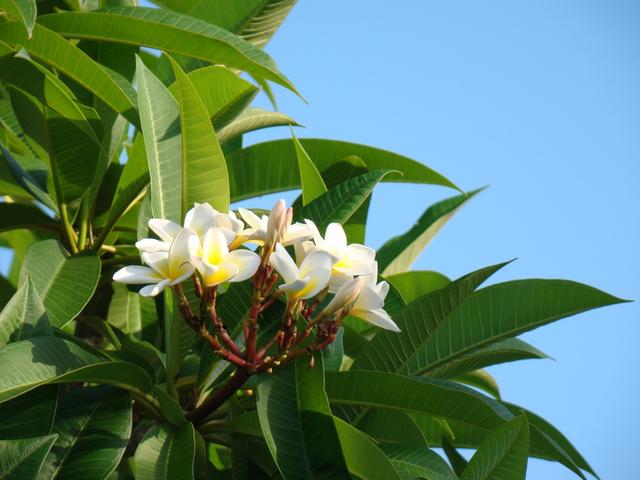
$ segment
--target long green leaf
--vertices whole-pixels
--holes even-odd
[[[0,151],[2,154],[8,168],[18,184],[29,194],[56,213],[58,212],[57,206],[45,189],[29,172],[24,169],[16,159],[0,141]]]
[[[147,432],[135,452],[135,479],[140,480],[159,480],[190,479],[194,476],[195,444],[195,431],[191,423],[187,422],[179,427],[173,427],[166,425],[155,425]]]
[[[92,296],[97,286],[100,275],[101,263],[98,257],[91,253],[83,253],[78,255],[70,256],[56,240],[45,240],[35,244],[30,248],[22,266],[20,276],[22,284],[29,277],[45,307],[48,318],[53,326],[62,326],[72,320],[81,312]]]
[[[232,202],[271,193],[299,188],[301,184],[299,172],[296,166],[295,152],[290,138],[257,144],[230,154],[227,159],[230,181]],[[419,183],[439,185],[458,189],[455,185],[438,173],[415,160],[384,150],[362,145],[334,140],[314,139],[300,139],[300,142],[317,167],[318,171],[323,172],[332,165],[343,161],[346,157],[357,156],[363,161],[369,171],[387,169],[399,171],[386,177],[385,182]],[[245,175],[249,170],[253,175]]]
[[[182,216],[196,203],[208,202],[216,209],[223,212],[228,211],[230,198],[228,177],[225,159],[212,126],[206,109],[198,93],[189,79],[176,62],[170,58],[176,79],[176,97],[179,105],[182,149],[182,180],[183,184],[182,205]]]
[[[57,229],[56,223],[39,209],[31,205],[12,203],[2,203],[0,206],[0,232],[13,229],[26,228],[34,228]]]
[[[96,356],[74,342],[55,337],[38,337],[9,344],[0,350],[0,403],[47,383],[80,382],[86,381],[114,385],[141,395],[151,395],[153,391],[151,380],[145,371],[138,366],[125,362],[110,361],[105,358]]]
[[[514,336],[548,323],[582,312],[596,308],[621,303],[625,301],[592,287],[575,282],[560,280],[543,280],[534,279],[507,282],[484,288],[468,298],[427,340],[420,356],[410,364],[413,371],[428,372],[457,358],[475,349],[488,345],[506,337]]]
[[[393,465],[376,444],[360,431],[348,423],[336,417],[334,420],[337,433],[339,437],[342,448],[345,453],[345,460],[350,473],[356,477],[365,479],[382,478],[390,480],[400,480],[400,476],[393,466]]]
[[[437,290],[419,298],[410,304],[398,315],[394,315],[394,320],[400,329],[400,333],[382,331],[377,333],[375,338],[367,346],[356,359],[352,369],[376,370],[392,372],[415,372],[416,357],[423,355],[424,345],[440,324],[483,282],[490,276],[505,265],[505,263],[484,268],[464,276],[448,285],[444,289]]]
[[[380,409],[371,409],[366,415],[358,424],[359,429],[379,442],[390,444],[398,444],[427,445],[426,439],[422,431],[415,423],[408,414],[401,411]]]
[[[17,397],[3,403],[0,409],[0,438],[9,439],[25,438],[50,434],[58,404],[58,385],[45,385],[29,392],[29,394]]]
[[[408,270],[431,240],[450,218],[470,199],[481,190],[476,190],[465,194],[456,196],[439,202],[428,208],[408,231],[401,235],[392,238],[378,249],[376,258],[383,276],[404,272]]]
[[[457,382],[480,389],[497,399],[500,399],[500,392],[498,384],[494,377],[485,370],[481,369],[477,369],[457,375],[454,380]]]
[[[121,82],[115,80],[117,73],[107,71],[76,46],[59,35],[38,23],[34,25],[32,38],[28,40],[21,24],[17,22],[6,22],[0,29],[0,39],[14,47],[23,46],[32,57],[49,65],[77,82],[103,101],[111,108],[124,116],[134,124],[138,124],[138,118],[135,108],[135,98],[123,87]]]
[[[411,271],[391,275],[384,278],[397,289],[406,303],[410,303],[423,295],[439,289],[443,288],[451,282],[449,278],[439,272],[431,271]]]
[[[31,37],[35,22],[37,13],[36,0],[0,0],[0,10],[8,13],[11,17],[21,21],[29,37]]]
[[[320,477],[331,478],[349,478],[340,446],[336,429],[323,388],[324,382],[322,360],[318,357],[316,368],[308,372],[306,361],[302,359],[262,379],[258,386],[257,409],[261,426],[266,442],[281,473],[286,479],[303,479]]]
[[[295,151],[300,175],[302,192],[302,197],[303,207],[326,192],[327,188],[318,170],[300,142],[292,132]]]
[[[56,439],[56,434],[39,437],[22,439],[16,440],[0,440],[0,478],[10,480],[33,479],[37,478],[41,469],[42,464]]]
[[[9,302],[0,314],[0,347],[19,340],[36,336],[51,335],[51,330],[45,312],[45,308],[30,278],[26,278],[28,279],[22,284]]]
[[[334,187],[330,190],[316,198],[296,213],[297,218],[312,219],[315,223],[322,233],[331,222],[344,223],[352,216],[369,196],[374,188],[387,174],[391,174],[391,170],[377,170],[360,175]]]
[[[488,431],[492,431],[512,417],[511,413],[498,402],[471,389],[454,383],[440,380],[405,376],[391,373],[363,371],[350,371],[346,372],[326,372],[327,381],[326,386],[327,395],[332,405],[354,405],[366,407],[384,408],[429,415],[448,420],[455,420]]]
[[[176,101],[166,88],[137,57],[137,76],[139,84],[138,97],[140,115],[150,177],[152,215],[157,218],[163,218],[182,223],[182,197],[183,193],[182,170],[182,155],[179,108]]]
[[[461,476],[461,480],[520,480],[525,479],[529,446],[529,430],[527,420],[524,415],[520,415],[502,426],[490,435],[486,439],[471,459]]]
[[[395,445],[381,445],[381,449],[394,466],[404,480],[413,480],[417,477],[432,480],[456,480],[457,478],[443,459],[435,452],[423,446],[408,444],[399,444]]]
[[[38,22],[66,37],[107,41],[145,46],[192,57],[246,71],[255,76],[273,81],[295,92],[295,88],[283,74],[279,72],[274,62],[266,53],[227,31],[206,22],[173,11],[136,7],[115,7],[104,10],[87,13],[67,12],[41,16]]]
[[[125,284],[113,283],[114,293],[110,303],[107,318],[109,323],[127,334],[133,334],[140,338],[144,338],[145,330],[150,329],[157,323],[157,319],[155,307],[155,302],[151,299],[140,295],[136,292],[130,292]]]
[[[46,479],[83,478],[106,478],[114,471],[123,455],[131,434],[132,420],[131,401],[127,393],[108,387],[90,387],[75,389],[62,395],[53,428],[53,433],[58,437],[43,464],[40,475]]]
[[[278,126],[297,126],[298,124],[294,119],[282,113],[264,110],[259,108],[247,108],[230,123],[216,133],[221,144],[236,139],[246,133],[266,128]]]

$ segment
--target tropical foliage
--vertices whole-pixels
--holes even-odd
[[[477,191],[464,192],[442,175],[415,160],[370,146],[324,139],[296,139],[290,130],[297,122],[283,113],[250,106],[260,91],[273,100],[272,83],[298,93],[263,48],[291,10],[296,0],[157,0],[155,8],[142,8],[132,0],[0,0],[0,245],[12,249],[11,269],[0,285],[0,478],[173,479],[205,478],[524,479],[529,456],[559,462],[583,478],[594,471],[566,437],[543,418],[501,398],[498,386],[485,366],[547,356],[517,337],[526,331],[587,310],[623,302],[607,293],[572,281],[531,279],[480,286],[509,262],[485,267],[454,280],[434,271],[410,271],[411,266],[434,235]],[[426,209],[412,228],[390,239],[376,252],[364,246],[370,193],[380,181],[446,186],[454,195]],[[271,211],[236,209],[234,202],[289,190],[302,191],[291,210],[278,201]],[[284,138],[246,146],[243,137],[253,130],[284,126]],[[458,448],[477,449],[468,463]]]

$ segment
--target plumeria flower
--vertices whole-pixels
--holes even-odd
[[[401,331],[388,314],[383,308],[385,299],[389,290],[389,285],[385,280],[377,284],[377,262],[374,262],[372,273],[364,276],[366,282],[362,288],[349,313],[370,323],[379,327],[396,332]]]
[[[114,273],[113,280],[118,282],[130,284],[147,284],[138,291],[142,296],[154,296],[160,293],[168,286],[179,284],[193,274],[194,267],[190,260],[190,246],[197,242],[196,234],[191,229],[183,229],[178,233],[170,244],[168,251],[150,251],[142,253],[142,261],[149,266],[127,266]]]
[[[351,279],[341,285],[334,296],[329,303],[323,310],[321,315],[324,317],[331,315],[342,309],[349,309],[353,303],[358,297],[362,289],[367,282],[366,276],[360,276]]]
[[[332,223],[328,225],[324,237],[322,237],[315,223],[310,220],[305,220],[313,233],[314,244],[316,248],[329,252],[334,258],[333,271],[331,281],[331,290],[335,291],[345,282],[357,275],[364,275],[372,272],[373,264],[375,257],[375,250],[360,244],[347,244],[347,239],[343,227],[338,223]]]
[[[238,210],[240,215],[250,228],[247,229],[240,233],[240,236],[246,238],[246,241],[262,245],[267,241],[268,233],[271,230],[271,236],[275,238],[276,233],[281,233],[281,238],[278,240],[285,246],[296,244],[312,237],[312,232],[306,224],[300,223],[291,224],[289,216],[285,207],[284,200],[280,200],[274,206],[269,216],[265,215],[259,217],[251,211],[241,208]],[[269,226],[271,217],[271,229]],[[280,232],[276,232],[279,228]]]
[[[283,279],[285,283],[278,288],[286,293],[289,302],[310,298],[314,296],[324,289],[327,285],[331,275],[331,271],[332,259],[331,255],[324,251],[318,250],[311,252],[306,256],[299,268],[281,243],[277,243],[275,249],[269,258],[270,263],[277,271]]]
[[[242,282],[255,274],[260,263],[260,257],[254,252],[242,249],[230,251],[225,234],[221,227],[211,227],[205,234],[204,240],[201,246],[195,243],[191,245],[191,259],[204,277],[204,283],[208,286],[214,286],[226,282]]]

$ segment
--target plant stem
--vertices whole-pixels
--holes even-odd
[[[64,229],[65,234],[69,245],[73,254],[78,253],[78,248],[76,242],[76,236],[74,231],[70,223],[66,204],[62,203],[59,206],[60,216]]]
[[[227,381],[223,386],[212,394],[198,407],[192,411],[186,414],[186,418],[191,421],[196,425],[202,422],[207,416],[218,408],[227,400],[246,382],[250,375],[243,369],[238,369]]]

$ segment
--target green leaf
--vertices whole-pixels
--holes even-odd
[[[11,299],[16,292],[16,288],[14,286],[9,280],[9,279],[2,275],[0,275],[0,309],[4,308]]]
[[[244,134],[261,129],[278,126],[298,126],[298,123],[292,118],[282,113],[269,111],[258,108],[248,108],[241,113],[230,123],[216,132],[220,143],[225,143],[237,138]]]
[[[545,359],[549,357],[539,350],[527,343],[517,338],[508,338],[499,341],[488,346],[475,350],[463,355],[452,361],[429,371],[429,376],[443,378],[448,378],[488,366],[503,363],[528,359]]]
[[[48,479],[65,478],[106,478],[114,471],[123,455],[131,434],[132,420],[131,401],[127,393],[108,387],[89,387],[75,389],[62,395],[54,424],[53,431],[58,437],[44,463],[41,470],[41,476]]]
[[[426,439],[420,428],[414,422],[409,415],[401,411],[381,409],[371,409],[358,424],[358,428],[365,433],[379,442],[384,443],[422,445],[427,446]]]
[[[442,447],[445,454],[450,463],[452,468],[456,475],[462,475],[468,464],[467,460],[456,448],[451,442],[448,437],[443,436],[442,441]]]
[[[302,197],[303,207],[323,194],[327,192],[327,188],[317,168],[299,141],[292,132],[293,141],[300,175],[302,192]]]
[[[465,194],[456,196],[439,202],[428,208],[408,231],[401,235],[392,238],[379,248],[376,256],[382,276],[386,276],[407,271],[427,245],[442,227],[465,203],[481,190],[476,190]]]
[[[166,425],[155,425],[148,430],[135,452],[135,479],[140,480],[168,480],[193,478],[194,472],[195,448],[195,431],[191,423],[187,422],[179,427],[174,427]]]
[[[0,440],[0,478],[10,480],[33,479],[38,477],[43,462],[45,457],[51,448],[57,436],[54,434],[40,437],[20,439],[18,440]]]
[[[6,148],[0,141],[0,150],[2,153],[6,164],[17,182],[23,189],[48,208],[57,213],[58,209],[55,203],[43,187],[30,173],[25,170],[10,152]]]
[[[32,205],[13,203],[0,203],[0,232],[14,229],[27,228],[31,228],[57,229],[58,227],[56,223],[39,209]]]
[[[461,480],[520,480],[525,479],[529,446],[529,430],[527,420],[524,415],[520,415],[502,426],[490,435],[486,439],[471,459],[461,476]]]
[[[543,325],[587,310],[620,303],[625,301],[592,287],[574,282],[562,280],[544,280],[535,279],[506,282],[494,285],[480,290],[466,300],[427,340],[421,356],[412,366],[416,371],[427,372],[451,361],[475,349],[483,347],[503,338],[515,336]]]
[[[30,39],[36,19],[37,12],[36,1],[34,0],[0,0],[0,11],[3,11],[9,14],[9,16],[22,22]]]
[[[145,338],[143,332],[147,329],[151,329],[157,321],[155,303],[152,298],[144,297],[135,292],[129,291],[126,285],[118,283],[113,283],[114,293],[108,310],[107,321],[114,326],[123,332],[129,334],[133,334],[140,338]]]
[[[140,45],[187,56],[243,70],[255,76],[273,81],[297,93],[295,88],[283,74],[279,72],[274,62],[266,53],[225,30],[203,21],[171,11],[138,7],[114,7],[102,11],[86,12],[68,12],[39,16],[39,22],[66,37]]]
[[[0,314],[0,347],[12,342],[31,337],[51,335],[51,330],[46,315],[44,306],[41,301],[30,278],[27,278]]]
[[[25,47],[31,57],[49,65],[72,79],[102,100],[111,108],[124,116],[134,124],[138,124],[138,118],[135,108],[135,98],[131,96],[130,92],[123,88],[122,83],[116,80],[117,74],[112,71],[107,71],[76,46],[59,35],[37,22],[34,26],[32,38],[28,40],[21,24],[17,22],[5,22],[0,29],[0,40],[16,47],[20,46]]]
[[[326,386],[327,395],[332,405],[351,405],[399,410],[409,413],[426,414],[447,420],[452,419],[488,431],[493,430],[512,417],[511,413],[498,402],[471,389],[455,383],[441,380],[405,376],[391,373],[363,371],[350,371],[346,372],[327,372],[326,377],[327,381]]]
[[[393,173],[389,170],[377,170],[360,175],[334,187],[297,211],[296,218],[312,219],[322,233],[331,222],[344,223],[351,217],[369,196],[376,185],[388,174]]]
[[[181,134],[180,129],[180,114],[177,102],[165,87],[142,62],[138,57],[136,61],[137,75],[139,85],[138,98],[142,128],[150,176],[150,193],[152,212],[153,217],[167,219],[182,224],[182,190],[183,186]]]
[[[208,0],[161,0],[160,3],[168,8],[199,18],[223,28],[242,37],[258,47],[263,47],[279,27],[295,4],[297,0],[249,0],[240,2],[233,0],[216,0],[216,8],[212,8]]]
[[[180,117],[182,152],[182,213],[183,217],[195,202],[202,203],[207,202],[220,211],[225,212],[229,211],[229,184],[225,159],[212,126],[206,109],[196,89],[187,76],[176,62],[170,59],[176,78],[176,97],[179,105]]]
[[[78,255],[70,256],[56,240],[46,240],[34,244],[29,250],[22,267],[20,275],[22,284],[26,281],[27,276],[31,278],[36,291],[44,304],[49,321],[54,326],[63,326],[79,314],[91,298],[96,288],[100,275],[101,263],[98,257],[92,253],[82,253]]]
[[[378,332],[375,337],[363,350],[356,359],[352,368],[357,369],[415,373],[421,364],[420,360],[424,355],[424,345],[440,324],[483,282],[506,263],[496,265],[487,267],[466,275],[448,285],[442,289],[434,291],[417,299],[402,310],[400,314],[392,316],[395,322],[402,331],[398,333],[383,331]]]
[[[299,172],[296,166],[295,150],[291,145],[294,140],[286,139],[256,144],[229,154],[227,160],[231,189],[232,202],[271,193],[299,188],[301,184]],[[400,172],[391,174],[385,178],[386,182],[433,184],[458,189],[455,185],[438,173],[416,161],[400,155],[372,147],[340,141],[319,139],[300,139],[301,144],[320,172],[323,172],[332,165],[341,162],[348,156],[360,157],[369,171],[385,169],[396,170]],[[245,172],[254,172],[247,176]]]
[[[491,395],[496,399],[500,399],[500,391],[496,379],[486,371],[481,369],[478,369],[461,374],[455,377],[455,381],[480,389]]]
[[[153,392],[151,380],[142,368],[127,362],[112,361],[96,355],[74,342],[56,337],[38,337],[9,344],[0,349],[0,402],[3,402],[46,383],[81,382],[85,381],[115,385],[142,396],[149,395]]]
[[[406,303],[410,303],[423,295],[442,288],[448,285],[452,281],[447,277],[439,272],[431,271],[409,271],[386,276],[385,279],[397,289]]]
[[[369,479],[378,478],[383,478],[386,480],[400,480],[400,476],[391,463],[377,445],[361,432],[346,422],[338,418],[334,418],[335,426],[342,447],[349,472],[357,478]],[[333,475],[329,478],[335,478]]]
[[[349,478],[340,446],[338,435],[327,399],[323,391],[324,383],[323,368],[321,356],[317,356],[315,368],[309,372],[307,360],[303,358],[261,379],[257,389],[257,407],[261,428],[270,451],[283,477],[290,479],[304,479],[320,477],[333,478]]]
[[[40,436],[50,434],[58,404],[58,385],[45,385],[29,392],[29,394],[19,396],[3,403],[0,408],[0,438],[13,439]]]
[[[435,452],[423,446],[407,444],[396,444],[392,445],[381,445],[380,448],[387,457],[404,480],[413,480],[417,477],[432,480],[456,480],[457,478],[443,459]]]

